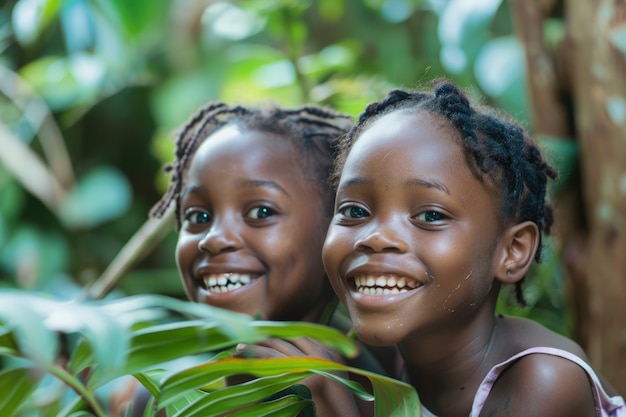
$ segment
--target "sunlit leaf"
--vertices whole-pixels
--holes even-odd
[[[46,366],[53,363],[59,350],[59,344],[56,334],[45,325],[45,314],[52,309],[54,303],[46,299],[21,294],[15,291],[3,290],[0,294],[0,323],[12,331],[20,351],[24,356]]]
[[[110,19],[118,21],[121,27],[130,39],[136,40],[145,34],[145,32],[162,26],[165,21],[168,2],[155,2],[151,0],[135,0],[131,1],[121,0],[97,0],[98,5],[107,15]]]
[[[20,74],[45,100],[52,110],[65,110],[74,106],[94,101],[100,93],[106,69],[103,62],[94,56],[83,54],[75,54],[69,57],[57,56],[47,56],[33,61],[21,68]]]
[[[54,18],[57,14],[62,1],[60,0],[19,0],[15,5],[13,9],[12,22],[13,30],[18,41],[23,44],[28,45],[37,41],[39,37],[46,27]]]
[[[99,166],[80,180],[74,190],[72,190],[62,206],[60,215],[65,224],[69,227],[92,227],[116,218],[127,210],[131,202],[131,189],[127,179],[116,168]]]

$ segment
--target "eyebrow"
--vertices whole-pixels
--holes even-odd
[[[273,189],[279,191],[288,197],[291,198],[288,192],[276,182],[271,180],[243,180],[238,183],[241,187],[256,188],[268,188]]]
[[[419,186],[429,188],[439,189],[447,194],[450,194],[448,187],[442,183],[436,180],[420,179],[410,179],[403,182],[403,185],[408,186]]]
[[[420,179],[414,178],[416,179],[409,179],[402,182],[402,185],[406,187],[412,187],[416,186],[441,190],[447,194],[450,194],[448,187],[442,183],[436,180]],[[339,191],[352,186],[367,185],[371,185],[373,182],[373,180],[360,177],[354,177],[342,182],[338,190]]]
[[[267,188],[279,191],[290,199],[291,197],[284,188],[280,186],[277,182],[269,180],[242,180],[237,183],[238,187],[249,188]],[[204,192],[206,190],[206,186],[202,184],[198,184],[187,187],[186,194],[195,194]]]
[[[373,181],[369,179],[367,179],[360,177],[353,177],[339,183],[339,185],[337,189],[337,192],[343,191],[344,189],[349,188],[353,186],[365,185],[369,185],[373,183]]]

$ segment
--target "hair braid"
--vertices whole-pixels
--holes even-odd
[[[347,115],[317,105],[307,105],[289,111],[272,105],[261,107],[248,107],[237,105],[228,105],[222,102],[210,102],[194,113],[175,135],[174,161],[164,166],[166,172],[171,173],[170,183],[166,192],[150,211],[152,217],[161,217],[174,200],[175,206],[176,229],[179,229],[181,224],[180,200],[190,163],[201,143],[222,127],[233,124],[248,130],[256,130],[272,133],[285,138],[294,144],[303,162],[303,170],[312,173],[317,181],[322,185],[326,185],[336,151],[336,138],[348,132],[352,124],[351,118]],[[326,190],[325,186],[319,188]]]

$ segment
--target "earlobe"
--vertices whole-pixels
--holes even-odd
[[[533,262],[539,243],[540,237],[540,233],[536,224],[530,221],[526,221],[512,226],[505,231],[499,250],[500,254],[496,268],[496,278],[501,282],[505,284],[513,284],[523,279]]]

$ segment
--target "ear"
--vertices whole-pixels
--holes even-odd
[[[539,243],[540,237],[540,233],[536,224],[530,221],[526,221],[512,226],[506,229],[500,242],[498,250],[498,255],[496,259],[495,277],[501,282],[505,284],[513,284],[523,279],[533,262]]]

